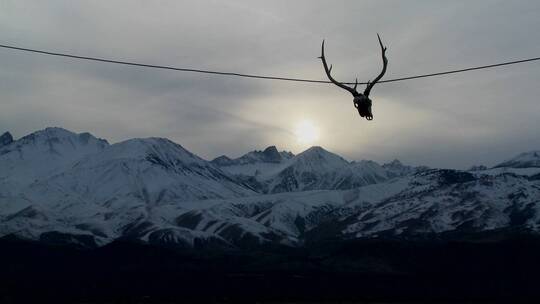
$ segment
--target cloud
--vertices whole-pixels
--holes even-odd
[[[272,144],[296,152],[306,148],[291,134],[295,124],[302,119],[312,120],[321,131],[319,144],[352,159],[370,158],[383,162],[396,157],[412,163],[461,168],[481,162],[489,165],[523,151],[539,149],[540,140],[536,134],[540,126],[537,81],[540,71],[535,63],[449,76],[376,85],[373,92],[375,120],[369,123],[359,118],[347,93],[334,86],[232,78],[93,63],[0,50],[0,130],[11,130],[17,137],[50,125],[62,126],[77,131],[89,131],[114,142],[133,137],[158,136],[169,137],[204,157],[211,158],[221,154],[239,155],[249,150]],[[380,56],[375,34],[379,31],[388,47],[390,63],[386,79],[535,56],[540,53],[540,42],[531,38],[533,29],[540,28],[540,4],[536,1],[354,1],[299,1],[225,0],[77,2],[64,0],[43,2],[5,1],[0,3],[0,40],[5,43],[85,55],[166,65],[248,73],[321,79],[324,75],[318,57],[322,38],[327,39],[327,58],[334,66],[334,76],[343,81],[372,79],[380,70]]]

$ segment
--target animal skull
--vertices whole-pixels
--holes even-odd
[[[370,99],[364,95],[360,95],[355,97],[354,96],[353,102],[355,107],[358,111],[358,112],[361,117],[365,117],[368,121],[373,119],[372,108],[372,103],[371,99]]]

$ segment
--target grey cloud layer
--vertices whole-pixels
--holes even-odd
[[[375,120],[369,123],[356,116],[348,95],[333,86],[274,82],[180,73],[75,61],[0,50],[0,130],[10,130],[16,137],[46,126],[61,126],[78,131],[89,131],[114,142],[131,137],[158,136],[169,137],[197,153],[209,158],[224,153],[236,156],[248,150],[272,144],[298,152],[305,147],[295,141],[292,131],[299,120],[310,119],[321,129],[320,145],[354,159],[368,158],[383,161],[396,157],[412,163],[463,168],[478,162],[492,164],[515,153],[540,148],[539,127],[539,65],[534,64],[377,86],[373,91]],[[530,1],[232,1],[0,1],[0,41],[25,46],[103,57],[188,67],[310,78],[323,78],[318,56],[321,40],[326,37],[328,58],[338,79],[350,80],[357,76],[363,81],[373,78],[380,69],[380,60],[375,35],[378,31],[389,46],[389,78],[540,55],[537,30],[540,26],[540,2]]]

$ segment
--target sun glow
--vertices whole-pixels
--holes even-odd
[[[318,140],[319,138],[319,131],[318,129],[311,121],[307,120],[303,120],[296,125],[294,134],[296,135],[297,141],[303,144],[311,144]]]

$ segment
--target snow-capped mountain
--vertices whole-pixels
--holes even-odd
[[[283,169],[268,179],[269,188],[269,192],[273,193],[297,191],[321,189],[334,189],[336,185],[342,183],[342,180],[347,178],[352,171],[348,170],[350,163],[341,157],[333,153],[327,151],[320,147],[312,147],[291,159]],[[345,177],[341,175],[345,170],[348,173],[344,173]]]
[[[381,236],[401,237],[406,238],[447,233],[470,233],[500,229],[524,228],[533,231],[540,231],[540,186],[537,181],[510,174],[476,176],[468,172],[455,170],[428,170],[414,175],[344,191],[311,191],[275,194],[234,200],[219,200],[195,207],[198,211],[191,211],[189,218],[190,228],[207,232],[218,227],[236,226],[237,231],[249,234],[252,227],[260,227],[253,230],[261,232],[260,228],[266,228],[265,235],[270,235],[281,243],[297,245],[325,238],[342,239]],[[244,227],[234,223],[241,220],[245,221]]]
[[[540,151],[532,151],[530,152],[522,153],[511,159],[505,161],[497,165],[492,168],[488,168],[484,166],[474,166],[468,170],[474,173],[482,174],[497,175],[505,173],[510,173],[518,175],[531,177],[534,176],[540,176]]]
[[[109,145],[104,140],[99,140],[87,133],[77,134],[58,128],[49,128],[24,137],[2,148],[0,158],[1,177],[0,188],[0,214],[10,214],[7,218],[13,229],[19,229],[26,223],[30,223],[34,231],[24,232],[31,236],[48,229],[55,221],[66,231],[79,231],[74,225],[81,225],[95,231],[99,231],[98,235],[118,236],[118,229],[139,219],[148,217],[152,206],[175,201],[236,197],[256,194],[252,190],[238,182],[228,174],[169,140],[157,138],[135,139]],[[77,219],[65,227],[65,217]]]
[[[362,237],[383,234],[410,236],[451,232],[461,232],[468,233],[499,229],[520,227],[540,232],[540,184],[525,177],[512,174],[488,175],[474,175],[468,172],[455,170],[429,170],[414,175],[408,178],[407,186],[396,194],[387,197],[361,212],[342,220],[344,227],[343,234],[350,234],[354,237]]]
[[[103,151],[108,145],[107,141],[95,137],[88,133],[77,134],[60,128],[48,128],[28,135],[18,140],[14,141],[9,133],[4,133],[5,144],[0,147],[0,191],[5,194],[14,191],[16,192],[34,182],[51,176],[67,169],[76,161],[85,156]]]
[[[418,172],[423,171],[429,170],[429,168],[425,166],[414,167],[412,166],[405,165],[401,162],[396,159],[388,163],[383,164],[382,167],[388,172],[388,176],[393,177],[398,177],[407,175]]]
[[[278,152],[276,148],[272,146],[263,151],[250,152],[242,157],[234,160],[224,156],[214,159],[212,162],[227,171],[233,174],[239,179],[261,193],[271,193],[290,192],[310,190],[343,190],[380,182],[396,177],[402,176],[416,172],[417,168],[406,166],[396,160],[389,164],[382,166],[372,161],[349,162],[338,155],[319,147],[312,147],[295,156],[288,152]]]
[[[495,166],[494,168],[500,168],[504,167],[509,168],[540,168],[540,151],[532,151],[530,152],[522,153],[511,159],[503,162]]]
[[[250,248],[265,244],[297,246],[327,238],[338,239],[361,238],[387,235],[404,238],[448,233],[475,232],[498,229],[519,228],[540,232],[540,175],[519,173],[539,169],[522,167],[537,164],[529,161],[534,152],[525,157],[519,168],[482,168],[473,171],[443,170],[406,166],[395,160],[382,166],[372,161],[349,161],[320,147],[313,147],[295,156],[278,151],[275,147],[249,153],[237,160],[221,158],[210,162],[200,158],[174,142],[161,138],[132,139],[111,145],[87,133],[78,134],[59,128],[48,128],[16,140],[5,140],[0,149],[0,237],[9,235],[48,242],[58,242],[88,246],[99,246],[120,238],[170,246],[189,247]],[[262,169],[261,164],[274,165],[271,169],[251,175],[227,172],[226,167],[255,165]]]
[[[230,176],[216,167],[186,150],[181,146],[166,139],[158,138],[128,140],[112,145],[98,154],[91,155],[82,159],[61,174],[57,175],[46,181],[47,185],[58,185],[88,199],[92,199],[100,204],[112,199],[119,200],[142,200],[148,205],[156,205],[164,202],[219,198],[236,197],[255,194],[255,192],[240,184]]]
[[[275,146],[270,146],[262,151],[254,150],[236,159],[232,159],[224,155],[218,157],[211,161],[213,164],[218,166],[222,169],[232,174],[243,176],[265,176],[272,172],[273,172],[280,168],[282,164],[286,162],[294,156],[291,152],[283,151],[278,151]]]
[[[345,190],[382,182],[396,177],[408,175],[418,171],[419,169],[404,165],[396,160],[390,165],[380,165],[373,161],[366,160],[349,162],[336,154],[330,152],[320,147],[313,147],[288,160],[278,172],[266,177],[263,181],[267,186],[267,192],[272,193],[313,190]]]
[[[223,155],[211,161],[220,166],[226,166],[239,165],[259,163],[280,163],[295,156],[291,152],[283,151],[279,152],[275,146],[270,146],[262,151],[256,150],[250,152],[240,157],[235,159],[231,159],[227,156]]]

